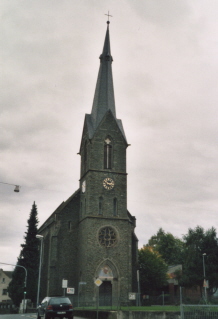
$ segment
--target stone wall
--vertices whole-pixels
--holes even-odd
[[[161,312],[137,311],[99,311],[98,314],[98,318],[101,319],[180,319],[180,313],[178,312],[169,312],[165,311]],[[97,317],[97,312],[95,311],[89,311],[75,310],[74,315],[84,319],[96,319]]]

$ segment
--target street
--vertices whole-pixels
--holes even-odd
[[[2,314],[0,315],[0,319],[36,319],[36,314],[32,313],[28,314],[4,314],[6,315]],[[83,319],[85,318],[78,317],[74,317],[74,319]]]

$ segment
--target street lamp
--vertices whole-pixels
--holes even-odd
[[[0,182],[2,184],[10,185],[15,186],[14,192],[20,192],[20,185],[16,185],[8,183],[2,182]]]
[[[42,235],[38,235],[37,233],[36,238],[40,239],[41,243],[40,248],[40,259],[39,268],[38,283],[37,299],[37,306],[38,308],[39,300],[40,284],[41,275],[41,271],[42,257],[42,249],[43,237]]]
[[[139,270],[137,270],[137,279],[138,287],[138,291],[137,298],[138,296],[137,301],[137,305],[140,306],[141,306],[140,293],[140,281],[139,274]]]
[[[205,263],[204,258],[206,255],[206,253],[203,253],[202,257],[203,255],[203,269],[204,279],[204,283],[205,297],[205,301],[207,301],[207,294],[206,287],[207,289],[206,285],[207,287],[206,282],[205,267]]]

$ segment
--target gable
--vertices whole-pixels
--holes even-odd
[[[95,139],[96,135],[98,135],[99,131],[105,131],[108,136],[108,134],[112,135],[114,134],[118,136],[123,141],[127,148],[128,145],[124,131],[121,120],[117,120],[114,116],[110,110],[104,115],[104,117],[103,118],[96,129],[93,133],[92,139]]]

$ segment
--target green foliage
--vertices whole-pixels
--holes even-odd
[[[139,261],[140,277],[141,293],[144,294],[153,295],[159,293],[159,289],[165,285],[167,281],[167,266],[162,258],[159,253],[152,248],[153,247],[143,246],[143,248],[139,249]]]
[[[204,278],[203,271],[203,254],[206,254],[204,260],[206,279],[209,280],[209,286],[210,284],[209,292],[211,294],[215,291],[218,286],[218,243],[216,235],[216,231],[213,227],[205,232],[202,227],[198,226],[194,229],[189,229],[188,234],[183,237],[184,241],[185,251],[185,256],[183,268],[182,284],[187,287],[198,286],[202,287]]]
[[[183,259],[184,247],[182,240],[179,239],[175,237],[170,233],[165,233],[161,227],[156,234],[149,239],[147,247],[148,246],[152,246],[154,250],[155,250],[160,253],[160,254],[164,260],[168,265],[173,265],[182,264]]]
[[[174,273],[175,277],[179,282],[179,285],[189,288],[192,287],[198,287],[203,288],[203,279],[209,280],[209,286],[208,293],[212,295],[217,290],[218,284],[218,241],[216,231],[213,227],[206,231],[198,225],[195,229],[188,229],[188,233],[184,235],[182,240],[175,237],[170,233],[165,233],[161,227],[157,233],[150,238],[146,247],[152,247],[155,252],[159,253],[168,266],[182,264],[182,271],[178,271]],[[204,278],[203,263],[203,254],[207,254],[204,257],[204,261],[206,278]]]
[[[25,277],[25,271],[23,268],[17,267],[16,267],[13,272],[11,281],[9,284],[8,289],[9,295],[15,305],[18,306],[23,298],[24,287]],[[17,265],[21,265],[22,263],[19,257],[18,260]]]
[[[27,270],[27,278],[26,297],[24,298],[31,299],[33,303],[36,301],[37,289],[38,272],[39,264],[39,243],[37,237],[36,239],[38,221],[37,214],[37,208],[34,201],[31,209],[30,216],[28,220],[27,232],[25,232],[26,236],[24,237],[25,243],[20,245],[22,248],[18,260],[17,265],[24,266]],[[23,298],[24,294],[25,270],[19,267],[16,267],[12,275],[12,279],[9,285],[8,290],[10,298],[13,300],[14,304],[18,306]]]

